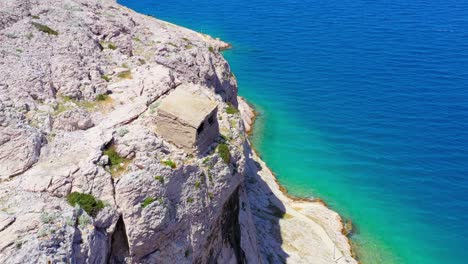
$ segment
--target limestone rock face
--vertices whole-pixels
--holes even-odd
[[[53,128],[55,129],[69,131],[82,130],[86,130],[94,125],[89,113],[83,109],[77,108],[70,110],[66,111],[58,115],[55,119]]]
[[[224,110],[228,102],[237,106],[237,83],[220,51],[229,45],[221,41],[147,16],[138,14],[109,0],[47,0],[41,1],[5,0],[0,3],[0,159],[0,263],[112,263],[232,263],[245,262],[258,263],[255,230],[250,214],[243,209],[248,202],[243,181],[245,172],[244,145],[246,141],[239,115],[227,115]],[[222,136],[210,142],[203,153],[188,153],[156,133],[156,112],[161,100],[176,88],[202,94],[217,104],[219,111],[214,114]],[[86,193],[103,202],[104,207],[95,215],[67,202],[67,196],[73,192]],[[229,145],[229,160],[222,159],[216,148],[220,142]]]

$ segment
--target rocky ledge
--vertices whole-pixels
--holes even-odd
[[[340,232],[343,228],[340,217],[320,203],[296,201],[283,194],[270,171],[252,150],[245,131],[246,124],[250,127],[253,112],[244,101],[237,99],[237,82],[219,51],[230,46],[217,39],[147,16],[136,13],[109,0],[2,0],[0,6],[0,190],[0,263],[270,263],[286,262],[305,263],[355,263],[346,237]],[[155,117],[161,100],[177,88],[190,87],[191,91],[218,102],[217,118],[221,135],[204,153],[189,154],[157,135]]]

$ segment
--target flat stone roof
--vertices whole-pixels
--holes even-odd
[[[158,109],[170,114],[193,127],[198,128],[199,126],[212,111],[218,106],[218,102],[212,100],[202,95],[192,93],[183,89],[177,88],[167,96],[168,97],[163,98],[161,103],[158,108]]]

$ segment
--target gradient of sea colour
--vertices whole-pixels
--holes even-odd
[[[406,263],[415,264],[468,263],[468,102],[468,2],[461,0],[396,0],[392,1],[336,0],[321,1],[305,0],[210,1],[204,0],[120,0],[119,2],[140,12],[219,37],[233,44],[234,49],[224,53],[239,81],[240,93],[256,106],[261,114],[256,125],[253,143],[269,166],[276,172],[281,183],[294,195],[322,197],[333,208],[356,224],[358,233],[353,236],[363,263]]]

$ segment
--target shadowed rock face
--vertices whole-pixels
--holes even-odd
[[[111,247],[111,251],[109,261],[110,264],[119,264],[126,263],[129,259],[129,249],[128,240],[125,229],[125,225],[121,216],[118,221],[114,232],[112,236]]]

